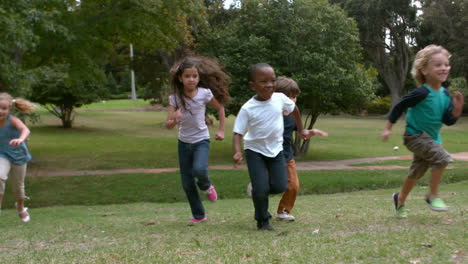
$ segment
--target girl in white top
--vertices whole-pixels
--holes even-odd
[[[236,164],[242,163],[243,159],[241,148],[241,142],[244,138],[244,147],[247,164],[252,185],[252,197],[255,209],[255,217],[258,230],[274,230],[268,221],[272,217],[268,211],[268,195],[285,191],[287,184],[287,175],[283,152],[283,115],[292,114],[297,126],[298,135],[308,139],[309,131],[303,129],[302,123],[299,111],[292,100],[282,93],[274,93],[276,77],[274,70],[269,64],[260,63],[250,67],[250,78],[249,85],[257,94],[243,105],[236,118],[234,129],[234,154],[233,158]]]
[[[206,193],[208,200],[217,201],[217,193],[208,176],[208,161],[210,142],[209,131],[205,119],[206,103],[217,110],[219,121],[219,128],[215,136],[216,140],[224,140],[224,132],[225,112],[222,103],[227,103],[230,99],[228,92],[229,79],[216,62],[206,57],[186,57],[181,62],[177,63],[172,71],[171,85],[173,89],[173,94],[169,96],[168,118],[164,125],[170,129],[179,126],[178,151],[182,185],[190,205],[193,218],[187,224],[192,225],[203,221],[207,219],[199,193],[198,188]]]

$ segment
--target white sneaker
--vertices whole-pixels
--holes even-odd
[[[251,182],[247,185],[247,189],[246,192],[249,197],[252,197],[252,186]]]
[[[295,217],[291,215],[284,211],[282,212],[284,213],[277,214],[277,218],[278,220],[287,221],[294,221],[295,219]]]

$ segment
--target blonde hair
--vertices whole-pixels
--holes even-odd
[[[14,107],[20,112],[25,113],[29,113],[33,112],[36,108],[36,105],[29,101],[23,98],[13,98],[10,94],[6,93],[0,93],[0,101],[5,100],[9,102],[10,107]]]
[[[289,97],[298,97],[301,92],[301,91],[297,83],[293,80],[284,76],[281,76],[277,78],[276,83],[276,87],[275,91],[281,93],[282,93]]]
[[[436,54],[441,53],[445,54],[449,59],[452,55],[446,49],[441,46],[440,46],[432,44],[427,46],[416,54],[411,73],[413,77],[418,84],[418,85],[422,85],[426,82],[425,77],[421,71],[424,67],[426,67],[428,63],[432,56]]]

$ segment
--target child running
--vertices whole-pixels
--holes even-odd
[[[0,207],[2,202],[5,190],[5,184],[9,176],[11,182],[16,200],[15,206],[21,222],[30,222],[30,216],[28,208],[24,207],[24,201],[29,198],[25,194],[24,183],[27,167],[27,163],[31,160],[31,156],[25,143],[25,141],[31,132],[22,121],[10,113],[13,106],[20,112],[29,113],[34,110],[35,105],[25,99],[19,98],[13,99],[13,97],[7,93],[0,93]]]
[[[296,164],[294,159],[293,140],[293,133],[296,129],[296,125],[291,113],[290,115],[283,115],[284,126],[283,139],[283,152],[285,157],[288,179],[286,191],[283,194],[278,206],[277,213],[277,220],[294,221],[295,217],[290,214],[294,206],[300,185],[296,169]],[[276,92],[285,94],[288,97],[295,103],[301,91],[297,83],[293,80],[282,76],[277,78],[276,87]],[[328,133],[325,132],[318,129],[310,129],[308,137],[315,136],[328,136]]]
[[[300,113],[294,102],[282,93],[275,93],[276,76],[274,70],[269,64],[261,63],[250,66],[248,75],[250,88],[257,93],[242,106],[235,120],[233,141],[234,149],[233,159],[236,165],[241,164],[243,160],[240,141],[244,140],[244,147],[248,170],[252,186],[252,197],[255,210],[255,216],[258,230],[274,230],[269,221],[272,217],[268,211],[269,203],[268,198],[269,194],[281,193],[285,191],[287,184],[287,175],[283,151],[283,114],[291,114],[296,123],[300,136],[304,138],[308,137],[308,131],[303,129]]]
[[[219,128],[215,136],[215,140],[224,140],[225,113],[223,105],[231,100],[228,93],[229,78],[214,60],[204,57],[189,56],[176,64],[172,72],[171,86],[173,90],[173,94],[169,96],[168,114],[165,125],[169,130],[179,125],[178,146],[178,152],[182,186],[189,202],[193,218],[187,224],[193,225],[206,220],[207,218],[197,187],[206,193],[208,200],[213,202],[217,200],[217,193],[208,176],[208,162],[210,143],[210,134],[205,119],[207,103],[217,111],[219,120]]]
[[[403,137],[405,146],[413,153],[413,160],[407,176],[399,193],[394,193],[392,197],[395,209],[395,213],[398,218],[407,218],[407,212],[405,208],[405,200],[419,179],[431,168],[431,177],[429,185],[429,191],[424,200],[430,209],[439,212],[447,211],[448,207],[439,196],[439,185],[444,171],[448,164],[453,161],[450,155],[442,146],[440,131],[443,124],[450,125],[455,124],[463,109],[464,97],[459,91],[451,98],[448,90],[441,86],[447,80],[450,69],[449,59],[451,55],[444,47],[433,45],[429,45],[417,53],[413,65],[412,74],[417,83],[421,86],[402,98],[393,108],[388,117],[388,121],[384,130],[381,135],[383,141],[387,140],[391,133],[392,126],[407,108],[406,121],[406,128]]]

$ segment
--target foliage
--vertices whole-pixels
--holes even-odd
[[[420,24],[419,29],[416,35],[417,44],[421,49],[430,44],[436,44],[441,45],[448,49],[452,54],[451,61],[451,76],[463,77],[468,81],[468,41],[466,37],[468,34],[468,13],[467,0],[422,0],[422,14],[418,19]]]
[[[49,110],[61,119],[63,127],[72,127],[75,108],[108,97],[106,75],[116,72],[105,68],[113,62],[122,62],[123,53],[128,59],[128,51],[125,47],[132,43],[143,52],[171,51],[180,46],[181,42],[192,43],[190,18],[203,16],[203,0],[188,2],[181,0],[146,1],[120,0],[112,1],[90,0],[75,1],[71,0],[45,0],[19,1],[7,0],[0,2],[0,89],[11,89],[34,100],[46,105]],[[128,70],[129,60],[127,61],[122,70]],[[116,54],[121,56],[120,60],[114,59]],[[146,77],[151,80],[154,76]]]
[[[212,9],[211,32],[204,32],[198,51],[218,58],[234,78],[230,89],[234,100],[228,107],[228,114],[236,114],[240,108],[254,93],[247,87],[247,70],[249,65],[261,62],[269,63],[275,68],[277,76],[284,75],[292,78],[297,81],[302,91],[298,104],[307,115],[305,127],[312,128],[320,114],[337,111],[356,112],[373,93],[373,88],[364,68],[358,64],[361,59],[357,28],[352,19],[347,18],[340,8],[329,5],[327,1],[306,1],[302,0],[292,1],[267,1],[251,0],[242,2],[241,8],[233,8],[228,11]],[[299,154],[306,153],[309,143],[297,141]],[[220,13],[229,15],[221,17]]]
[[[368,114],[384,114],[388,113],[391,106],[391,98],[389,97],[377,97],[377,98],[367,104],[365,108],[366,108]]]
[[[360,39],[365,60],[371,62],[373,66],[377,69],[382,79],[390,91],[393,106],[399,100],[405,89],[405,85],[411,64],[412,52],[409,46],[414,45],[414,34],[417,29],[416,16],[416,7],[412,5],[413,1],[409,0],[388,1],[374,0],[365,1],[357,0],[333,0],[330,2],[340,4],[348,13],[352,17],[357,21],[360,33]]]

